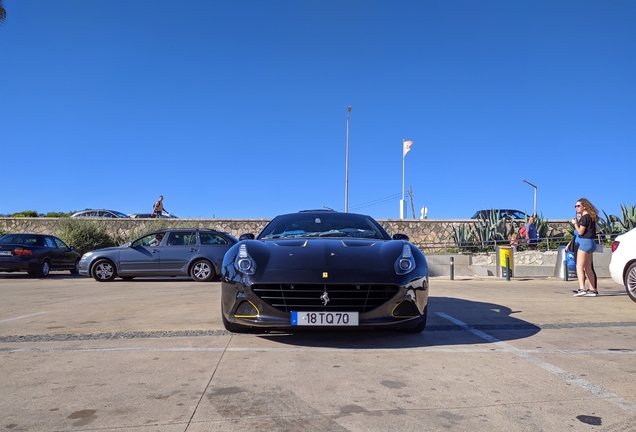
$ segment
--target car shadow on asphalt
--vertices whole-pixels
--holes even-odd
[[[507,341],[526,338],[535,335],[541,330],[539,326],[515,317],[518,312],[500,304],[479,302],[447,297],[429,297],[427,327],[422,333],[411,333],[380,328],[370,329],[359,328],[350,330],[341,328],[309,328],[291,332],[271,332],[257,335],[260,338],[283,344],[294,346],[357,349],[400,349],[465,345],[485,344],[484,334],[489,336],[490,340]]]

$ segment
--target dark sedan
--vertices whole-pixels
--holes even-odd
[[[153,218],[157,217],[154,214],[150,213],[135,213],[127,215],[131,218]],[[166,214],[159,217],[168,218],[178,218],[177,216],[170,214]]]
[[[491,209],[489,210],[479,210],[470,218],[473,219],[496,220],[500,219],[517,220],[527,220],[528,215],[522,211],[510,209]]]
[[[51,235],[23,233],[7,234],[0,238],[0,272],[23,272],[40,277],[47,277],[52,270],[68,270],[73,274],[78,274],[79,253],[72,247],[67,246],[61,239]]]
[[[227,233],[206,229],[181,229],[166,229],[151,232],[121,246],[101,249],[85,253],[79,264],[79,273],[101,282],[111,281],[119,276],[126,281],[141,276],[191,276],[195,281],[208,282],[219,275],[223,256],[231,246],[237,243],[237,239]]]
[[[427,316],[428,291],[428,268],[424,254],[402,234],[396,234],[392,237],[371,217],[358,214],[329,211],[307,211],[275,217],[256,238],[251,234],[241,236],[241,241],[230,249],[223,260],[221,309],[224,326],[228,331],[243,332],[255,328],[275,329],[279,328],[294,329],[298,326],[333,327],[388,327],[418,332],[425,328]]]

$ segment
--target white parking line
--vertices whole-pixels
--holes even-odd
[[[442,312],[436,312],[437,315],[452,322],[467,331],[483,339],[496,345],[505,351],[516,355],[540,367],[572,384],[576,385],[602,399],[632,414],[636,414],[636,403],[624,399],[609,391],[586,380],[580,378],[549,363],[530,355],[527,351],[517,349],[513,346],[501,341],[494,337],[482,331],[472,328],[463,322],[452,317]]]
[[[43,314],[47,313],[45,312],[37,312],[39,313],[35,313],[21,316],[17,317],[0,320],[0,323],[2,323],[20,319],[26,318]]]

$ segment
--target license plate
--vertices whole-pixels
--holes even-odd
[[[358,312],[301,312],[293,311],[291,314],[291,322],[292,326],[358,326]]]
[[[8,256],[12,256],[12,251],[0,251],[0,255]]]

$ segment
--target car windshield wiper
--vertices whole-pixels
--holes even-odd
[[[284,233],[273,234],[269,234],[263,237],[263,239],[271,239],[288,238],[292,238],[301,237],[306,235],[306,233],[302,233],[294,232],[287,233],[283,232]]]

